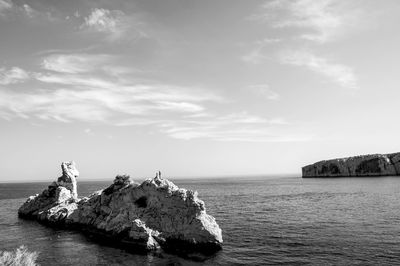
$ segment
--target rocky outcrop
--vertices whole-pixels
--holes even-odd
[[[64,162],[61,164],[62,176],[56,179],[58,180],[53,182],[41,194],[37,194],[34,196],[30,196],[24,204],[19,208],[18,212],[20,217],[35,218],[42,221],[46,221],[50,219],[55,220],[61,220],[73,212],[73,210],[77,208],[78,197],[76,180],[79,175],[79,173],[75,166],[75,164],[72,160],[71,162]]]
[[[221,248],[222,240],[221,230],[213,217],[206,213],[204,202],[197,198],[197,192],[180,188],[166,179],[161,178],[161,172],[154,178],[146,180],[140,184],[134,182],[126,175],[118,175],[112,184],[104,190],[98,191],[87,197],[80,199],[76,197],[76,184],[72,185],[77,177],[78,173],[73,162],[62,163],[63,177],[54,182],[40,194],[30,197],[19,209],[18,213],[21,218],[35,219],[49,225],[64,226],[90,232],[116,242],[127,244],[141,250],[155,250],[160,248],[171,251],[194,251],[215,252]]]
[[[77,183],[76,179],[79,175],[79,173],[75,166],[75,164],[72,160],[71,162],[64,162],[61,164],[62,172],[62,176],[57,179],[56,185],[62,187],[64,187],[71,191],[72,196],[75,200],[76,199],[78,198],[77,187]]]
[[[380,154],[366,155],[344,158],[321,161],[310,165],[304,166],[302,169],[302,177],[351,177],[374,176],[391,176],[400,175],[400,153],[393,153],[391,154]]]

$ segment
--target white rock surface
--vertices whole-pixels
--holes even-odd
[[[364,176],[391,176],[400,175],[400,153],[395,153],[391,154],[380,154],[366,155],[344,158],[321,161],[304,167],[302,169],[302,177],[342,177],[347,176],[351,177]]]
[[[53,221],[72,213],[72,209],[77,208],[75,203],[77,200],[77,188],[76,179],[79,175],[79,173],[75,167],[75,163],[73,161],[69,162],[64,162],[61,164],[62,176],[57,179],[57,181],[51,183],[41,194],[37,194],[28,198],[26,202],[19,208],[18,212],[21,217],[33,217],[43,221]],[[64,208],[68,210],[66,214]]]
[[[78,170],[76,169],[75,165],[76,164],[72,161],[68,162],[63,162],[61,166],[62,170],[62,176],[58,178],[57,183],[58,186],[61,186],[66,188],[71,191],[73,198],[77,199],[78,198],[77,187],[77,183],[76,179],[78,178],[79,174]]]
[[[132,182],[127,175],[117,176],[112,185],[102,191],[98,191],[89,196],[79,200],[73,195],[77,195],[74,181],[77,177],[78,173],[73,163],[62,163],[63,175],[46,190],[42,194],[30,197],[19,209],[20,217],[33,219],[52,224],[71,226],[84,230],[91,230],[119,241],[131,243],[148,250],[164,247],[169,249],[216,250],[221,249],[222,233],[214,218],[206,213],[204,202],[197,198],[197,192],[180,188],[168,180],[161,178],[161,174],[140,184]]]

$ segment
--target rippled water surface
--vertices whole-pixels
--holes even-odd
[[[32,221],[21,220],[17,218],[17,209],[27,196],[39,193],[49,184],[45,183],[17,184],[0,184],[0,250],[8,250],[24,244],[31,250],[40,252],[38,262],[42,265],[215,265],[283,265],[391,265],[400,264],[400,177],[320,179],[282,178],[259,178],[173,180],[178,186],[199,191],[199,197],[205,201],[207,212],[215,217],[223,232],[224,248],[213,257],[202,263],[184,259],[167,253],[151,254],[136,254],[98,243],[79,233],[72,231],[51,229]],[[106,187],[111,182],[79,182],[79,192],[82,197],[96,190]]]

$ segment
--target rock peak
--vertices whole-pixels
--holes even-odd
[[[131,184],[132,181],[131,180],[129,175],[124,174],[122,175],[117,175],[114,180],[113,183],[114,185],[123,186]]]
[[[69,176],[77,178],[79,176],[79,172],[76,168],[76,165],[74,161],[66,161],[61,163],[62,175],[65,176]]]
[[[71,191],[73,198],[76,199],[78,198],[77,187],[77,183],[76,179],[77,179],[79,175],[79,171],[76,168],[75,162],[73,161],[65,161],[67,162],[62,162],[61,166],[62,172],[62,176],[57,179],[57,184],[58,186],[62,186],[66,188]]]

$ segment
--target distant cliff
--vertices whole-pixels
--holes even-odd
[[[302,174],[303,178],[308,177],[351,177],[374,176],[391,176],[400,175],[400,153],[394,153],[390,154],[379,154],[365,155],[321,161],[313,164],[302,167]]]

